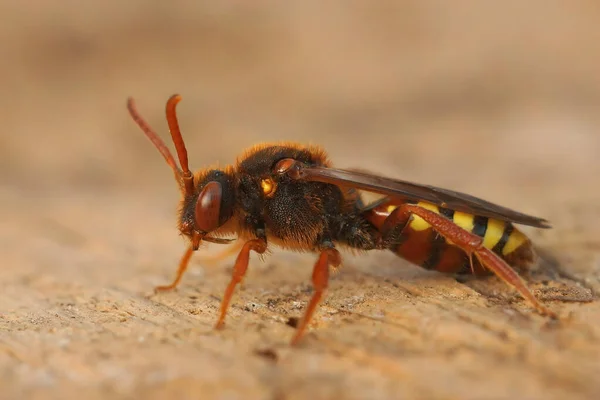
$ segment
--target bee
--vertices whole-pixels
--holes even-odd
[[[325,151],[317,146],[292,143],[260,144],[245,151],[235,164],[218,169],[203,169],[193,173],[189,170],[187,150],[179,128],[175,109],[182,97],[174,94],[166,103],[166,117],[179,162],[179,167],[165,144],[138,113],[133,98],[128,98],[127,107],[133,119],[163,156],[173,172],[182,194],[178,218],[178,229],[189,241],[189,246],[181,259],[175,279],[169,285],[156,287],[157,292],[174,289],[179,283],[194,252],[202,241],[223,244],[231,243],[233,234],[243,243],[234,265],[232,277],[224,293],[215,328],[222,328],[235,287],[247,272],[251,251],[263,255],[269,245],[318,255],[312,274],[313,294],[303,317],[299,322],[291,344],[296,344],[301,340],[328,285],[330,270],[341,266],[342,260],[338,247],[360,251],[388,250],[412,263],[427,269],[448,273],[484,275],[493,273],[513,288],[543,315],[556,318],[556,314],[539,302],[514,268],[526,270],[536,258],[531,241],[513,224],[519,224],[542,228],[551,228],[547,220],[518,212],[460,192],[380,176],[361,171],[334,169]],[[360,190],[383,196],[369,205],[363,201]]]

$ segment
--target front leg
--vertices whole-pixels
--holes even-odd
[[[250,251],[254,251],[261,255],[267,250],[267,243],[265,231],[262,227],[256,228],[255,231],[256,239],[252,239],[246,242],[239,253],[234,265],[232,277],[225,291],[221,305],[219,318],[215,326],[216,330],[223,327],[228,308],[236,286],[241,282],[247,271],[249,261]]]
[[[169,284],[155,287],[154,290],[155,293],[161,292],[168,291],[175,289],[181,280],[183,275],[187,269],[192,255],[194,250],[192,246],[190,245],[182,257],[180,261],[176,276],[174,280]]]

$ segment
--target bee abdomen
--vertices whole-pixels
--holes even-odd
[[[419,216],[413,215],[400,234],[400,240],[389,249],[397,254],[410,261],[427,269],[453,273],[470,273],[483,274],[488,273],[479,263],[475,256],[471,261],[466,254],[432,229],[430,225]],[[535,256],[530,240],[511,223],[448,209],[420,201],[417,205],[442,215],[464,229],[483,238],[483,246],[493,251],[512,266],[523,269],[528,267],[533,261]],[[392,212],[395,207],[388,207],[388,212]]]

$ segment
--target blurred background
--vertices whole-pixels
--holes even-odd
[[[184,96],[178,111],[193,167],[232,162],[245,147],[264,140],[293,140],[323,144],[338,166],[357,166],[392,175],[484,194],[500,184],[499,198],[519,207],[516,197],[554,195],[554,181],[570,185],[589,181],[600,172],[599,106],[600,102],[600,7],[596,1],[552,2],[538,0],[501,2],[463,1],[448,8],[443,1],[225,2],[173,1],[94,2],[29,0],[28,2],[0,1],[2,15],[0,57],[1,182],[5,188],[29,190],[133,188],[148,185],[173,189],[171,172],[128,116],[125,106],[127,96],[134,96],[141,112],[166,141],[168,137],[163,105],[173,92]]]
[[[491,307],[498,292],[510,294],[504,286],[465,285],[402,263],[396,258],[368,254],[335,277],[327,301],[331,308],[363,295],[362,311],[379,319],[385,310],[398,326],[374,323],[368,319],[322,318],[319,337],[348,343],[352,351],[339,351],[368,361],[371,370],[349,368],[330,350],[300,351],[275,375],[251,350],[269,343],[286,344],[291,332],[283,317],[298,315],[308,292],[312,256],[276,255],[250,269],[247,290],[234,299],[232,328],[218,335],[197,333],[211,328],[229,270],[208,268],[196,257],[178,292],[149,299],[143,295],[170,280],[184,246],[177,234],[174,213],[179,196],[169,167],[127,114],[126,98],[133,95],[141,113],[170,146],[164,106],[174,92],[183,95],[177,111],[193,168],[230,163],[247,147],[262,141],[291,140],[325,146],[336,166],[362,168],[386,175],[462,191],[551,220],[555,230],[524,229],[586,287],[600,291],[600,248],[597,222],[600,214],[600,2],[592,0],[564,1],[458,1],[425,0],[403,1],[147,1],[0,0],[0,241],[3,246],[0,273],[0,332],[7,332],[0,344],[0,387],[15,387],[14,398],[23,398],[22,387],[44,390],[53,382],[72,384],[74,399],[87,384],[110,393],[168,393],[197,385],[196,397],[209,397],[206,386],[237,388],[240,398],[250,398],[249,386],[283,400],[276,392],[314,395],[319,390],[367,398],[391,398],[369,390],[376,386],[413,398],[532,398],[564,398],[597,384],[592,375],[599,358],[597,321],[599,308],[593,304],[577,315],[572,329],[540,332],[520,319],[517,324],[505,324],[511,306]],[[279,302],[262,317],[245,311],[240,304],[266,304],[274,298]],[[552,303],[578,311],[579,304]]]

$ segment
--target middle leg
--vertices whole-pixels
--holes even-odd
[[[228,308],[236,286],[243,278],[247,270],[249,262],[250,251],[254,251],[260,254],[264,253],[267,249],[267,245],[264,239],[253,239],[246,242],[239,253],[235,263],[231,280],[227,287],[222,300],[220,311],[220,315],[215,327],[217,329],[222,328],[223,327]]]
[[[329,267],[336,268],[341,264],[341,255],[335,248],[331,247],[322,250],[318,259],[314,266],[312,277],[313,286],[315,291],[307,307],[305,314],[298,325],[296,333],[293,338],[291,344],[294,345],[298,344],[304,333],[321,299],[324,292],[328,288],[329,274]]]

